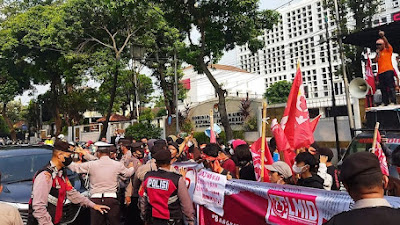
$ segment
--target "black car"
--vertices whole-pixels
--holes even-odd
[[[0,202],[7,203],[17,207],[23,219],[24,223],[26,223],[28,215],[28,203],[31,197],[32,185],[32,179],[35,173],[46,165],[50,161],[52,154],[52,147],[48,146],[2,146],[0,149],[0,169],[2,176],[3,191],[0,195]],[[62,224],[68,224],[75,221],[80,213],[81,207],[78,205],[73,204],[67,200],[65,204]],[[73,186],[84,195],[89,195],[82,182],[78,174],[68,171],[68,176]],[[76,224],[82,224],[76,222]]]

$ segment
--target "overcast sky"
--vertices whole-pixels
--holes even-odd
[[[44,93],[49,89],[50,85],[44,85],[46,86],[39,85],[35,85],[35,90],[33,90],[25,91],[23,95],[22,96],[18,96],[17,95],[16,100],[21,99],[22,103],[26,105],[27,104],[29,104],[30,99],[34,98],[39,95]],[[263,9],[275,9],[280,6],[284,5],[286,3],[292,1],[290,0],[260,0],[260,8]],[[224,55],[224,56],[219,63],[222,64],[235,66],[239,66],[237,61],[236,50],[232,50]],[[86,85],[93,86],[97,86],[99,85],[92,82],[91,82]],[[299,0],[294,0],[297,1]]]

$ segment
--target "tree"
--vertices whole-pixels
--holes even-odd
[[[16,140],[16,134],[15,130],[13,126],[13,123],[9,117],[7,111],[7,104],[14,99],[14,98],[18,93],[18,82],[11,77],[12,76],[6,75],[7,71],[3,71],[3,74],[0,79],[0,101],[2,104],[2,118],[5,122],[8,127],[8,131],[11,135],[12,140]]]
[[[289,94],[291,89],[292,83],[287,81],[279,81],[274,83],[265,91],[264,96],[267,100],[269,104],[273,104],[286,103],[288,99]]]
[[[379,0],[364,1],[362,0],[338,0],[338,4],[339,18],[335,18],[335,8],[334,1],[328,1],[324,2],[325,7],[330,9],[331,14],[330,17],[332,19],[338,19],[338,25],[340,26],[341,34],[338,38],[343,38],[341,37],[350,33],[350,32],[354,32],[359,31],[363,29],[372,27],[373,16],[378,13],[378,7],[381,1]],[[343,45],[346,64],[347,74],[348,78],[350,79],[354,77],[362,77],[362,64],[363,58],[362,56],[363,48],[361,47],[349,45]],[[349,14],[355,23],[355,26],[349,26],[348,19]]]
[[[72,47],[75,41],[75,37],[79,34],[79,27],[75,26],[67,20],[65,12],[58,1],[52,5],[40,4],[9,18],[2,23],[2,29],[0,32],[0,44],[2,52],[2,56],[14,60],[14,63],[24,63],[24,68],[23,72],[28,75],[29,79],[27,79],[28,83],[32,80],[34,83],[43,84],[51,83],[52,112],[55,119],[56,129],[56,134],[60,133],[62,128],[62,124],[59,101],[63,86],[62,83],[65,77],[65,73],[70,67],[64,65],[68,65],[69,58],[72,53]]]
[[[157,21],[159,15],[156,8],[148,4],[146,0],[110,0],[106,1],[98,0],[71,0],[66,5],[65,9],[69,14],[76,25],[81,27],[83,31],[82,35],[81,42],[78,46],[78,50],[89,52],[106,49],[111,50],[114,61],[114,70],[112,74],[112,86],[110,90],[110,97],[106,117],[100,137],[101,138],[106,136],[109,121],[112,111],[116,95],[118,78],[121,65],[121,59],[127,48],[132,45],[134,41],[138,41],[141,34],[146,33],[147,29],[151,29],[152,24]]]
[[[200,73],[204,73],[212,84],[218,96],[219,101],[218,106],[222,124],[225,130],[228,141],[233,138],[233,132],[230,125],[225,102],[226,90],[216,80],[207,66],[211,63],[216,63],[221,57],[224,51],[232,50],[237,45],[243,45],[248,44],[250,51],[255,52],[263,47],[264,42],[257,38],[263,34],[264,30],[272,28],[274,24],[278,22],[279,14],[271,10],[258,11],[259,4],[259,0],[210,0],[206,1],[188,0],[159,0],[154,2],[161,3],[166,20],[181,32],[188,38],[190,44],[182,49],[181,56],[186,62],[194,66],[195,70]],[[201,35],[199,41],[191,39],[192,27]]]

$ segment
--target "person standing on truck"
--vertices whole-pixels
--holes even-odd
[[[398,89],[399,85],[399,78],[395,76],[395,72],[392,63],[392,59],[393,47],[389,43],[383,31],[379,31],[379,35],[381,38],[376,41],[376,52],[377,54],[374,60],[374,62],[378,63],[378,74],[379,86],[381,90],[382,94],[382,98],[383,104],[387,105],[391,102],[392,104],[396,104],[396,93],[395,89]],[[394,79],[396,77],[397,81],[396,86]]]

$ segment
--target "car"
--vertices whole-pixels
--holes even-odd
[[[32,188],[32,179],[36,172],[41,169],[50,161],[52,154],[52,146],[30,145],[26,145],[24,146],[0,146],[0,170],[2,173],[2,177],[3,191],[0,195],[0,202],[12,205],[18,209],[25,224],[26,224],[28,217],[29,200],[30,200]],[[72,203],[67,200],[64,207],[62,220],[61,224],[68,224],[72,223],[79,224],[88,224],[86,223],[78,223],[76,218],[82,219],[81,213],[88,214],[87,210],[81,210],[81,206]],[[78,174],[68,171],[68,176],[75,189],[87,196],[88,192],[85,187],[84,182]]]
[[[364,131],[359,134],[352,140],[339,163],[339,166],[343,160],[351,154],[364,151],[368,151],[372,148],[374,131]],[[387,149],[385,153],[388,159],[389,164],[391,160],[391,154],[400,144],[400,131],[384,131],[380,131],[382,138],[386,139],[385,145]],[[391,176],[398,177],[399,175],[395,166],[389,165],[389,172]]]

